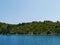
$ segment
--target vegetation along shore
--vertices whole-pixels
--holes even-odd
[[[46,21],[40,22],[42,21],[36,22],[38,21],[32,21],[34,22],[22,23],[16,24],[12,24],[4,23],[0,22],[0,34],[39,34],[43,35],[41,34],[45,35],[46,33],[46,35],[51,34],[52,35],[56,34],[60,34],[60,22],[58,21],[54,22],[50,21]]]

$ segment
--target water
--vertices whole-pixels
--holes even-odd
[[[60,36],[42,36],[38,35],[40,36],[34,35],[29,35],[31,36],[27,35],[0,35],[0,45],[60,45]]]

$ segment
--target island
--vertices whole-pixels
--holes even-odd
[[[15,24],[11,24],[0,22],[0,34],[30,34],[31,35],[36,34],[39,35],[37,34],[42,35],[51,35],[60,34],[60,22],[58,21],[55,22],[51,21],[31,21],[33,22],[23,23]]]

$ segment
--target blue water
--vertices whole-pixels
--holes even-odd
[[[41,36],[39,35],[40,36],[32,35],[28,36],[30,35],[0,35],[0,45],[60,45],[60,36]]]

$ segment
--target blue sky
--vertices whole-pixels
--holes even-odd
[[[12,23],[13,24],[25,22],[38,21],[43,21],[45,20],[58,21],[56,20],[60,21],[60,0],[0,0],[0,22]]]

